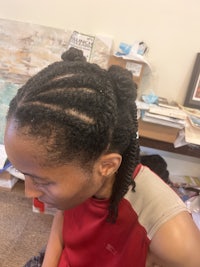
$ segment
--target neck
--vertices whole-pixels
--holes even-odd
[[[95,193],[94,197],[98,199],[109,199],[111,197],[112,193],[113,186],[115,179],[115,174],[111,175],[113,176],[106,177],[104,182],[101,188]]]

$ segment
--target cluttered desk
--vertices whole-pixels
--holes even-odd
[[[169,130],[169,128],[164,126],[160,127],[160,125],[158,125],[146,122],[139,120],[139,137],[140,145],[145,147],[149,147],[155,149],[157,149],[174,153],[179,154],[185,155],[193,157],[200,158],[200,146],[192,144],[187,144],[183,146],[174,148],[173,137],[175,141],[178,131],[172,129],[171,133],[169,133],[167,139],[166,136]],[[162,139],[165,138],[165,140]]]
[[[156,105],[147,105],[143,102],[138,101],[137,105],[139,113],[139,123],[138,127],[139,135],[139,140],[140,146],[170,152],[181,155],[188,156],[200,159],[200,111],[185,108],[180,106],[178,107],[173,105],[172,107],[160,106],[158,105],[159,101]],[[195,176],[180,174],[182,175],[176,175],[170,174],[171,187],[173,188],[186,204],[191,211],[193,219],[200,230],[200,178]]]
[[[186,109],[170,107],[166,107],[157,105],[147,105],[139,100],[137,104],[139,111],[140,109],[139,128],[139,138],[141,146],[148,147],[161,150],[193,157],[200,158],[200,112],[197,110]]]

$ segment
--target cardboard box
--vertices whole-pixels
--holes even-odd
[[[18,180],[19,179],[15,177],[8,172],[6,171],[4,171],[0,173],[0,188],[2,189],[11,190],[17,182]]]
[[[131,71],[133,75],[133,80],[138,86],[141,80],[144,68],[145,63],[133,60],[126,60],[120,57],[112,56],[110,56],[109,62],[109,66],[114,65],[118,65]]]
[[[56,208],[49,208],[42,202],[38,199],[37,198],[33,198],[32,211],[38,213],[42,213],[46,214],[55,215],[55,214],[57,210]]]
[[[174,142],[176,139],[179,132],[179,129],[167,126],[165,126],[148,122],[147,122],[140,120],[139,121],[139,136],[148,138],[150,139],[162,141],[170,143],[174,143]]]

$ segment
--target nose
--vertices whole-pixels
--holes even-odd
[[[29,198],[36,198],[40,197],[43,193],[35,187],[34,183],[33,182],[30,177],[26,176],[25,177],[25,196]]]

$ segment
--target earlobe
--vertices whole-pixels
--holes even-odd
[[[121,164],[122,158],[123,157],[119,154],[115,153],[110,153],[112,154],[103,155],[100,160],[100,169],[101,175],[107,177],[105,176],[110,176],[117,172]]]

